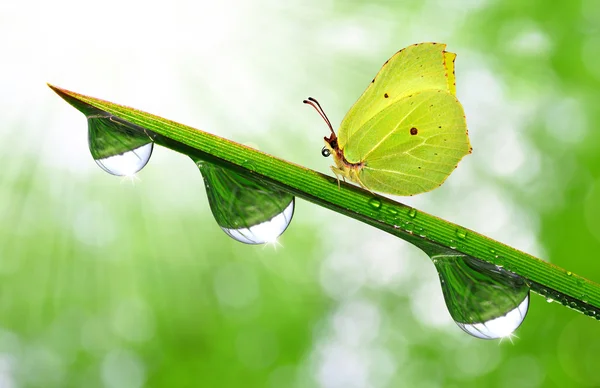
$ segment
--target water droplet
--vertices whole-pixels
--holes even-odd
[[[286,229],[290,223],[294,212],[294,197],[290,194],[258,179],[251,179],[232,171],[206,162],[200,163],[196,162],[203,176],[210,207],[215,219],[224,232],[237,241],[249,244],[261,244],[275,241]]]
[[[572,276],[572,272],[571,271],[567,271],[567,276]]]
[[[483,339],[493,339],[508,336],[518,328],[525,318],[529,304],[529,288],[521,277],[489,263],[466,256],[437,255],[434,263],[438,271],[446,304],[451,315],[459,327],[475,337]]]
[[[412,208],[410,208],[408,212],[409,217],[414,218],[416,217],[417,213],[416,209]]]
[[[555,302],[553,301],[555,300],[549,297],[547,299],[546,297],[546,301],[549,303]]]
[[[242,163],[242,166],[250,170],[255,171],[256,169],[255,165],[254,164],[251,160],[247,160]]]
[[[98,165],[105,171],[113,175],[122,176],[130,176],[140,171],[148,162],[151,156],[154,144],[147,130],[117,118],[104,112],[88,115],[88,140],[90,152]]]
[[[382,203],[380,199],[378,198],[371,198],[369,201],[369,205],[374,208],[376,209],[380,209],[382,205]]]
[[[467,232],[466,230],[461,228],[457,228],[456,231],[456,236],[461,239],[465,239],[467,236]]]

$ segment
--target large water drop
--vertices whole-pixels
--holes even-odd
[[[459,327],[475,337],[483,339],[495,339],[508,336],[516,330],[524,320],[528,310],[529,302],[529,288],[521,277],[513,273],[491,264],[465,255],[448,255],[431,256],[438,271],[446,304],[451,315]]]
[[[142,128],[119,119],[107,113],[101,113],[88,115],[88,138],[90,151],[97,164],[105,171],[113,175],[122,176],[130,176],[140,171],[148,162],[151,156],[154,144],[148,132]]]
[[[210,207],[215,219],[224,232],[235,240],[248,244],[262,244],[275,241],[286,230],[292,219],[295,201],[292,195],[269,184],[260,180],[248,178],[228,169],[223,168],[207,162],[196,161],[204,180]]]

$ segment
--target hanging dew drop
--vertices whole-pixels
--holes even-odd
[[[199,167],[203,177],[211,211],[218,224],[227,235],[240,242],[248,244],[255,244],[274,243],[277,239],[288,227],[293,217],[295,200],[292,195],[260,180],[248,178],[230,170],[205,162],[200,163],[195,161]]]
[[[417,213],[416,209],[412,208],[410,208],[408,212],[409,217],[414,218],[416,217]]]
[[[106,113],[88,115],[88,142],[90,151],[95,161],[104,171],[117,176],[131,176],[140,171],[148,162],[152,154],[154,142],[146,130],[133,124],[126,122]]]
[[[529,288],[521,277],[489,263],[463,255],[443,253],[432,257],[439,275],[446,304],[451,315],[459,327],[472,336],[483,339],[494,339],[508,336],[518,328],[525,318],[529,304]]]

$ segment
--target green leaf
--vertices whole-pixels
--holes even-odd
[[[85,114],[93,107],[155,134],[156,143],[193,157],[231,170],[250,179],[266,182],[293,195],[353,218],[403,239],[422,249],[430,256],[434,256],[445,250],[486,262],[520,276],[533,291],[560,302],[564,305],[600,319],[600,285],[575,274],[475,232],[381,196],[343,182],[338,187],[338,181],[334,178],[272,156],[223,138],[141,111],[55,87],[49,86],[69,103]]]

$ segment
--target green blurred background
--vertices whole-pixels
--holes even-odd
[[[87,149],[86,119],[45,86],[45,82],[142,109],[258,148],[325,173],[331,161],[319,155],[327,129],[317,114],[300,102],[309,95],[319,99],[332,121],[337,124],[386,60],[399,49],[419,41],[445,42],[457,54],[457,94],[464,104],[474,151],[439,190],[402,201],[538,256],[597,282],[600,276],[600,162],[600,2],[593,0],[563,2],[500,0],[352,1],[105,1],[97,4],[66,0],[32,2],[0,1],[0,158],[2,165],[0,192],[0,388],[9,387],[482,387],[600,386],[600,323],[533,294],[528,315],[513,341],[480,341],[459,330],[446,310],[435,268],[426,256],[412,246],[372,228],[298,199],[293,223],[275,246],[247,246],[228,238],[212,219],[199,170],[188,158],[157,146],[150,164],[133,181],[111,177],[96,166]]]

